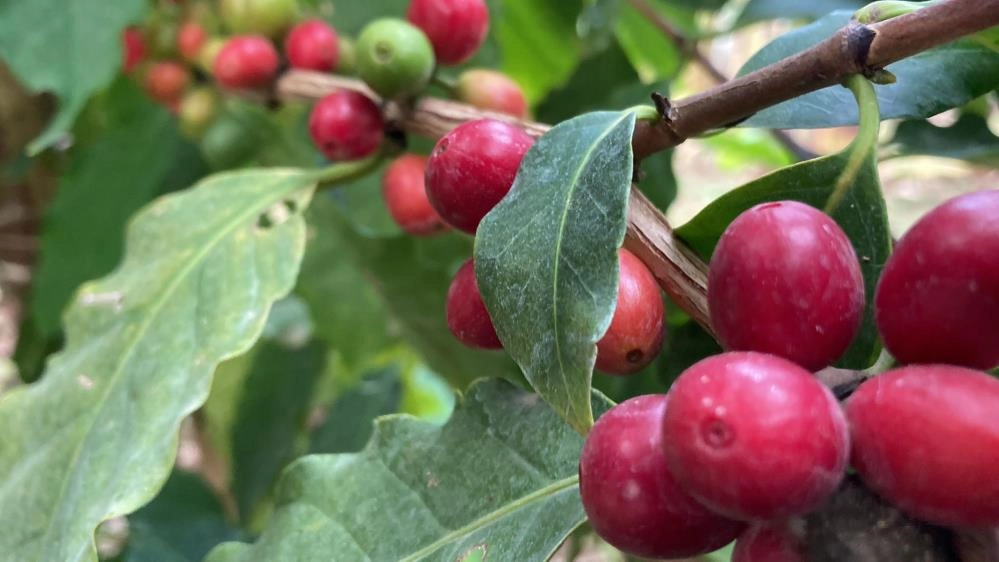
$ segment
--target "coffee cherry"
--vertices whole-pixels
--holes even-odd
[[[619,282],[616,306],[609,328],[597,344],[596,369],[608,374],[623,375],[634,373],[650,363],[660,352],[664,335],[664,309],[659,287],[653,275],[643,263],[628,250],[619,249]]]
[[[688,495],[671,474],[662,451],[664,446],[661,421],[667,408],[667,400],[665,395],[646,395],[629,399],[612,408],[599,418],[586,438],[579,464],[579,484],[582,503],[593,529],[610,544],[631,555],[652,558],[671,558],[690,557],[716,550],[733,540],[746,526],[742,523],[728,519],[712,512]]]
[[[198,22],[189,21],[184,23],[178,28],[177,35],[177,50],[183,59],[187,61],[193,62],[197,61],[202,48],[207,40],[207,34],[202,26]]]
[[[669,393],[669,406],[663,421],[666,457],[677,480],[698,500],[720,513],[741,520],[771,520],[809,512],[833,493],[845,473],[849,448],[848,430],[843,413],[831,392],[803,368],[779,357],[753,352],[729,352],[702,360],[684,371],[674,383]]]
[[[527,104],[523,91],[517,83],[505,74],[497,71],[486,69],[472,69],[464,72],[458,77],[456,95],[458,100],[483,109],[505,113],[522,119],[527,116]]]
[[[433,207],[448,224],[473,235],[482,218],[509,192],[524,156],[533,143],[533,138],[517,126],[495,120],[483,119],[463,123],[439,140],[428,161],[426,178],[427,192]]]
[[[812,371],[826,367],[842,355],[859,330],[864,307],[864,284],[857,256],[846,235],[832,219],[817,209],[793,200],[760,204],[742,213],[725,230],[711,258],[708,283],[708,300],[711,322],[724,349],[771,353],[793,361]]]
[[[758,524],[751,527],[737,538],[732,556],[731,562],[806,562],[804,545],[801,537],[797,536],[789,527],[787,521],[769,524]]]
[[[147,71],[144,84],[146,90],[150,97],[167,106],[173,106],[179,103],[190,80],[190,74],[186,66],[172,61],[154,63]]]
[[[237,33],[258,34],[273,38],[278,38],[298,20],[299,9],[297,0],[220,0],[219,7],[221,18],[230,31]]]
[[[222,49],[227,44],[227,39],[219,37],[211,37],[206,40],[199,53],[196,62],[197,66],[204,72],[211,75],[214,74],[214,64],[215,60]]]
[[[382,182],[383,195],[388,211],[398,225],[407,233],[416,236],[429,236],[447,228],[446,226],[430,204],[426,194],[424,181],[427,158],[423,156],[410,154],[397,158],[385,171]]]
[[[423,91],[429,82],[435,66],[435,62],[432,49],[425,35],[417,28],[402,20],[391,18],[383,18],[370,23],[362,31],[356,43],[356,62],[358,76],[380,95],[387,98],[398,98],[412,96]]]
[[[940,365],[913,365],[889,371],[866,382],[850,397],[845,407],[850,426],[853,445],[851,461],[864,482],[877,493],[916,518],[942,525],[973,527],[999,527],[999,416],[999,380],[980,372],[960,367]]]
[[[469,347],[489,349],[501,349],[502,344],[497,335],[492,321],[481,297],[475,277],[473,260],[469,259],[461,267],[456,274],[447,292],[446,313],[448,326],[454,337]]]
[[[309,132],[316,147],[331,161],[340,161],[358,159],[372,154],[380,147],[383,137],[384,122],[380,109],[371,99],[360,93],[349,90],[338,90],[318,101],[313,108],[309,121]]]
[[[218,100],[213,90],[207,87],[200,87],[185,95],[180,104],[179,112],[180,128],[189,138],[198,139],[202,137],[218,113]]]
[[[124,72],[128,73],[135,69],[145,58],[146,54],[146,46],[142,33],[138,27],[128,27],[122,32],[123,68]]]
[[[437,59],[441,65],[457,65],[469,59],[482,44],[487,34],[489,26],[489,15],[487,6],[483,0],[412,0],[407,13],[407,19],[425,32],[433,47]]]
[[[253,35],[231,37],[222,47],[213,61],[213,72],[217,80],[223,87],[235,89],[263,87],[273,79],[279,64],[278,54],[272,43],[264,37]]]
[[[999,366],[999,220],[999,190],[989,190],[959,196],[935,208],[914,225],[899,241],[883,270],[875,295],[876,321],[886,347],[897,360],[906,363],[945,363],[983,369]]]
[[[339,38],[335,30],[323,20],[313,19],[301,22],[291,29],[285,40],[284,47],[285,53],[291,66],[296,68],[320,71],[331,71],[337,66],[339,53]]]

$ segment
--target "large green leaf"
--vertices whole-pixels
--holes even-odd
[[[68,130],[90,96],[111,81],[121,64],[120,34],[127,24],[138,20],[146,7],[145,0],[5,0],[0,3],[0,56],[28,87],[36,91],[51,91],[59,98],[59,109],[46,131],[29,146],[29,151],[36,152],[49,146]]]
[[[999,53],[979,41],[964,39],[924,52],[890,65],[886,68],[898,78],[895,84],[877,86],[877,90],[883,119],[908,118],[926,118],[953,107],[959,107],[999,86]],[[840,86],[834,86],[809,93],[761,111],[744,122],[742,126],[767,128],[818,128],[857,124],[858,117],[856,106],[848,90]],[[797,29],[780,37],[756,53],[739,72],[743,74],[788,57],[826,39],[850,20],[852,12],[835,12],[809,25]]]
[[[487,380],[472,386],[448,423],[443,427],[404,416],[390,416],[379,420],[372,440],[360,454],[306,456],[287,469],[279,486],[278,508],[256,545],[228,543],[211,552],[207,562],[229,562],[271,560],[347,560],[400,561],[435,560],[452,562],[479,548],[489,560],[526,562],[547,560],[564,538],[585,519],[579,498],[577,468],[583,439],[540,399],[501,380]],[[602,410],[609,406],[604,398],[594,396],[595,409]]]
[[[634,112],[598,112],[585,114],[555,126],[532,146],[525,156],[511,191],[478,225],[475,248],[475,270],[480,290],[504,347],[522,368],[531,385],[573,426],[585,434],[592,422],[589,395],[597,342],[609,326],[617,296],[618,270],[617,252],[625,235],[627,202],[633,171],[631,140],[635,122]]]
[[[789,18],[816,19],[838,10],[854,10],[868,4],[869,0],[811,0],[804,2],[797,0],[750,0],[739,18],[739,24],[745,24],[768,19],[785,19]]]
[[[582,6],[581,0],[502,0],[502,18],[496,23],[496,37],[501,49],[502,69],[521,85],[529,102],[534,103],[544,98],[547,93],[568,79],[580,58],[580,46],[576,31],[576,21]]]
[[[672,79],[679,71],[683,62],[683,57],[674,41],[664,34],[662,30],[626,1],[615,24],[615,36],[640,77],[647,82]],[[693,13],[662,2],[652,2],[653,7],[658,10],[664,19],[683,31],[692,33]]]
[[[0,396],[0,505],[0,551],[13,560],[94,560],[93,531],[101,521],[133,510],[152,498],[167,476],[175,454],[180,421],[204,401],[217,363],[247,349],[260,333],[271,303],[292,288],[304,247],[306,226],[299,213],[309,200],[315,174],[279,169],[214,175],[188,191],[159,199],[137,214],[129,227],[123,264],[109,277],[83,285],[65,316],[67,347],[51,359],[41,381]]]
[[[56,197],[47,210],[41,242],[40,262],[35,275],[31,303],[31,312],[38,330],[46,336],[58,332],[61,315],[77,286],[85,281],[108,273],[121,257],[125,226],[128,218],[157,194],[172,174],[183,173],[186,186],[196,180],[190,173],[204,170],[195,163],[191,166],[173,118],[166,110],[157,106],[129,80],[121,79],[107,92],[102,104],[108,108],[100,118],[110,124],[92,144],[71,152],[67,168],[61,177]]]
[[[877,105],[871,88],[868,84],[862,91],[862,104],[867,106],[857,138],[842,152],[793,165],[764,176],[732,191],[715,200],[686,224],[676,230],[677,234],[705,259],[710,257],[717,242],[727,225],[745,210],[761,202],[783,200],[797,200],[821,209],[832,207],[831,215],[849,237],[859,258],[865,284],[867,303],[863,324],[856,339],[840,362],[843,367],[860,369],[868,367],[876,360],[879,348],[877,331],[873,318],[873,297],[876,284],[891,248],[891,238],[885,204],[879,184],[875,151],[878,129]]]
[[[965,114],[953,125],[946,127],[938,127],[926,121],[906,121],[900,124],[887,148],[888,153],[893,156],[920,155],[938,156],[965,160],[994,167],[999,167],[999,138],[990,129],[986,120],[978,115]]]

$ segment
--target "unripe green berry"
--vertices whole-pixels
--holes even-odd
[[[297,0],[221,0],[219,6],[222,20],[231,32],[261,34],[273,39],[278,38],[296,22],[299,16],[299,8]]]
[[[180,127],[183,133],[192,139],[200,139],[214,120],[218,112],[219,101],[213,89],[208,87],[199,87],[188,93],[181,101],[179,111]]]
[[[339,60],[336,69],[336,73],[350,75],[356,73],[356,46],[354,41],[341,35],[338,39]]]
[[[433,73],[435,62],[432,46],[422,31],[402,19],[384,18],[368,24],[362,31],[357,41],[356,56],[357,73],[375,92],[386,98],[401,98],[416,95],[425,89]]]

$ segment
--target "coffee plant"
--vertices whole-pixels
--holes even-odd
[[[0,560],[22,562],[494,561],[683,559],[706,562],[999,561],[999,112],[999,0],[815,0],[0,0],[0,282],[2,286],[0,398]],[[896,215],[880,179],[890,159],[919,170],[921,155],[940,158],[991,185],[958,186],[909,222]],[[686,217],[675,209],[683,196],[705,191],[680,145],[688,141],[738,179]]]

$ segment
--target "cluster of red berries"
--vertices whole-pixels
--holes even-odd
[[[581,500],[595,530],[610,543],[633,555],[657,558],[687,557],[709,552],[737,539],[734,562],[802,562],[806,557],[797,518],[816,509],[835,492],[850,465],[870,489],[915,519],[943,526],[974,528],[999,526],[999,485],[995,477],[999,459],[999,380],[981,371],[999,366],[999,190],[959,196],[931,211],[900,240],[884,268],[875,293],[876,321],[888,352],[905,365],[868,379],[841,405],[812,372],[840,358],[857,333],[864,307],[864,292],[858,259],[846,235],[830,217],[811,207],[790,201],[760,204],[739,216],[725,231],[710,262],[708,295],[711,317],[726,352],[698,362],[681,374],[666,394],[635,397],[614,407],[597,421],[586,440],[579,466]]]

